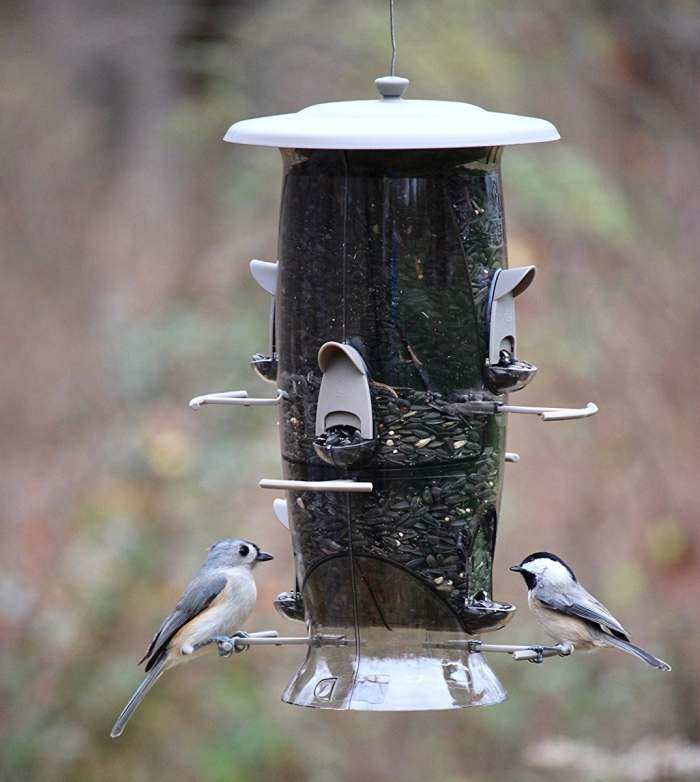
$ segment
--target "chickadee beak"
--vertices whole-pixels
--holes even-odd
[[[255,559],[255,561],[261,562],[273,560],[275,558],[270,554],[263,551],[259,551]]]
[[[510,567],[509,570],[515,572],[522,572],[523,570],[523,568],[519,565],[514,565]]]

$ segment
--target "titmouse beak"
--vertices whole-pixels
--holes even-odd
[[[275,559],[272,555],[268,553],[263,551],[259,551],[254,561],[260,562],[269,561]]]
[[[515,572],[522,572],[523,570],[523,568],[519,565],[514,565],[510,567],[509,570]]]

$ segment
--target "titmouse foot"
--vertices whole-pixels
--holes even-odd
[[[238,638],[244,639],[249,637],[247,632],[239,631],[230,636],[217,636],[211,639],[217,643],[219,656],[225,657],[229,657],[234,653],[238,654],[244,651],[249,647],[245,646],[239,649],[234,640]]]
[[[235,648],[235,644],[233,638],[226,636],[216,636],[211,639],[217,644],[219,656],[225,657],[229,657],[232,655]]]
[[[250,646],[244,645],[238,645],[234,644],[234,653],[239,654],[248,650]],[[244,631],[239,631],[233,635],[234,638],[239,638],[244,639],[249,637],[248,633]]]

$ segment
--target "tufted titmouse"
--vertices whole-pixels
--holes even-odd
[[[590,651],[602,647],[613,647],[634,655],[652,667],[664,671],[671,671],[671,666],[630,642],[628,635],[622,626],[601,603],[579,584],[571,568],[557,556],[547,552],[538,552],[528,556],[518,565],[512,566],[510,570],[521,573],[528,588],[528,604],[533,614],[549,636],[559,643],[569,644],[575,649]]]
[[[256,602],[257,592],[252,570],[257,563],[274,559],[271,555],[260,550],[255,544],[242,540],[226,539],[212,545],[205,562],[187,588],[171,614],[164,620],[139,664],[146,662],[146,676],[129,701],[115,723],[110,735],[115,738],[121,735],[128,720],[148,692],[165,670],[199,656],[212,648],[211,642],[222,636],[229,636],[236,632],[249,616]]]

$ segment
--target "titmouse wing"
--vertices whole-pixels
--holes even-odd
[[[227,580],[224,575],[204,574],[198,574],[190,583],[172,613],[166,617],[152,640],[146,653],[138,663],[148,660],[145,670],[150,670],[159,658],[172,638],[178,631],[182,627],[207,608],[226,586]]]
[[[551,609],[589,621],[599,625],[613,635],[629,642],[628,634],[619,622],[608,610],[608,609],[579,584],[575,582],[566,593],[558,591],[542,591],[537,596],[541,603]]]

